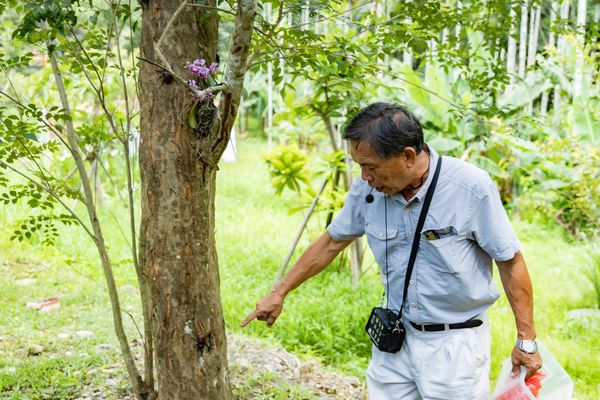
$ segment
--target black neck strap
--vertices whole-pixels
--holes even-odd
[[[405,278],[402,303],[400,306],[400,314],[402,313],[402,309],[407,297],[408,289],[413,268],[415,263],[420,241],[421,233],[428,211],[435,189],[441,168],[442,161],[442,157],[439,156],[434,174],[430,185],[427,191],[420,214],[416,230],[415,232]]]

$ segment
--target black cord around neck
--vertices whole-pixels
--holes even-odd
[[[384,195],[384,213],[385,245],[385,263],[386,285],[385,295],[386,299],[386,308],[389,308],[389,288],[388,253],[388,240],[387,217],[387,197],[388,196]]]
[[[412,191],[416,191],[423,186],[425,178],[428,174],[430,170],[431,162],[430,156],[428,151],[424,150],[427,155],[428,159],[428,165],[426,170],[422,176],[421,175],[420,181],[418,185],[414,187],[410,185],[406,187]]]

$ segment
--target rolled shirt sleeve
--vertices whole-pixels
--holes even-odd
[[[357,179],[352,184],[345,200],[344,206],[327,228],[329,235],[335,240],[348,240],[360,237],[365,233],[364,213],[365,193],[365,189],[369,187],[364,181]]]
[[[512,259],[521,248],[520,242],[518,240],[501,201],[498,191],[494,182],[489,177],[479,185],[479,189],[474,197],[474,201],[472,217],[470,223],[471,233],[481,248],[493,259],[499,261],[504,261]]]

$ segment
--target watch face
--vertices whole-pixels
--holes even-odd
[[[528,353],[534,353],[536,350],[536,346],[535,342],[527,340],[521,342],[521,349]]]

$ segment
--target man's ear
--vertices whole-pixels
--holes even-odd
[[[417,154],[414,148],[412,147],[407,147],[405,148],[404,148],[402,153],[406,161],[407,166],[408,168],[412,168],[416,163]]]

